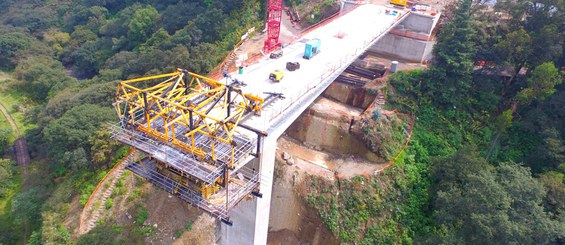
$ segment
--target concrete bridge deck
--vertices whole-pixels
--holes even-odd
[[[295,108],[305,96],[314,91],[321,93],[334,79],[338,75],[369,47],[388,32],[408,14],[406,11],[367,4],[358,7],[350,12],[331,22],[314,30],[283,49],[284,54],[281,58],[275,59],[264,58],[258,63],[246,68],[244,74],[232,74],[232,77],[245,82],[248,86],[242,87],[243,91],[265,97],[264,92],[274,92],[284,94],[285,99],[275,101],[262,111],[262,115],[249,118],[243,123],[265,131],[272,132],[279,128],[279,119]],[[306,42],[315,38],[321,39],[321,52],[309,60],[302,58]],[[284,72],[284,78],[279,82],[273,82],[268,79],[270,73],[277,69]],[[298,61],[302,67],[295,71],[285,70],[286,62]],[[387,14],[385,10],[396,11],[395,15]],[[344,38],[337,38],[338,33],[344,34]]]
[[[263,197],[244,201],[231,211],[230,218],[233,222],[233,226],[222,225],[220,231],[220,244],[266,244],[268,231],[271,195],[275,156],[276,140],[290,125],[353,61],[410,14],[402,10],[373,5],[361,5],[348,13],[310,32],[302,38],[283,49],[284,55],[278,59],[271,59],[265,58],[258,63],[246,68],[244,74],[231,74],[232,78],[242,81],[248,85],[242,88],[247,93],[251,93],[265,98],[264,92],[283,93],[285,98],[274,101],[264,108],[260,116],[251,116],[242,123],[246,125],[268,132],[268,136],[262,140],[260,157],[247,164],[252,168],[258,168],[261,176],[260,189]],[[305,42],[316,37],[321,40],[320,53],[309,60],[302,58],[305,47]],[[270,73],[277,69],[284,72],[284,77],[279,84],[268,79]],[[301,69],[291,72],[286,69],[286,62],[295,61],[300,62]],[[337,38],[338,33],[344,34],[344,38]],[[226,78],[221,80],[230,84],[230,79]]]

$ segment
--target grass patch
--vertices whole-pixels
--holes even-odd
[[[113,206],[114,202],[112,198],[108,198],[105,203],[105,209],[107,209],[107,210],[111,208]]]
[[[13,180],[12,188],[8,189],[5,194],[7,195],[3,198],[0,198],[0,227],[2,224],[2,222],[6,216],[9,216],[11,212],[11,203],[12,199],[20,190],[22,182],[21,174],[17,173],[14,173]]]
[[[130,202],[140,197],[140,191],[139,189],[135,189],[127,198],[126,200],[129,202]]]
[[[184,232],[184,230],[182,229],[177,229],[175,232],[175,236],[176,238],[180,238]]]
[[[142,208],[138,214],[137,217],[136,222],[137,220],[137,224],[142,225],[146,221],[149,216],[149,211],[147,209],[143,208]]]
[[[33,102],[21,91],[15,89],[10,86],[9,82],[12,78],[10,74],[4,72],[0,72],[0,101],[8,111],[15,122],[21,134],[28,130],[36,127],[36,125],[28,123],[24,124],[25,120],[25,116],[24,113],[27,108],[33,108]]]
[[[187,231],[190,231],[192,227],[192,223],[190,222],[188,223],[187,223],[185,228],[186,228]]]

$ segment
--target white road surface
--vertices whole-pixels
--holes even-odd
[[[311,32],[283,49],[284,54],[281,58],[275,59],[264,58],[257,63],[246,68],[243,74],[232,73],[232,77],[245,82],[248,86],[242,87],[243,91],[263,97],[267,96],[264,92],[284,93],[285,98],[273,102],[262,111],[261,116],[254,116],[245,121],[245,124],[261,130],[267,130],[281,115],[285,115],[286,110],[292,110],[301,97],[315,89],[324,82],[340,68],[349,64],[351,59],[360,55],[366,50],[372,41],[386,34],[392,26],[396,24],[404,12],[400,10],[375,5],[367,4],[358,7],[350,12]],[[306,41],[315,38],[321,39],[320,53],[309,60],[302,58]],[[284,71],[284,77],[279,84],[268,79],[270,73],[276,69]],[[292,72],[285,69],[288,61],[297,61],[302,65],[300,69]],[[339,32],[346,35],[341,39],[336,37]],[[396,10],[396,15],[389,14]],[[386,10],[390,11],[387,15]]]

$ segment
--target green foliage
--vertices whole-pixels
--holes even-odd
[[[544,193],[543,185],[532,177],[529,169],[514,163],[501,163],[497,168],[490,165],[476,154],[473,149],[465,148],[452,157],[439,159],[432,165],[431,174],[435,184],[436,195],[434,204],[436,221],[446,232],[439,237],[446,243],[483,244],[513,243],[520,244],[543,244],[554,241],[558,234],[558,224],[545,212],[541,203]],[[533,227],[530,222],[537,224]]]
[[[104,84],[93,84],[89,86],[80,88],[68,88],[61,91],[49,99],[43,115],[39,115],[43,120],[60,118],[65,112],[76,106],[83,104],[93,104],[105,107],[110,107],[115,91],[115,84],[111,83],[106,83]]]
[[[109,209],[113,206],[114,202],[112,198],[108,198],[106,201],[104,207],[105,205],[105,209]]]
[[[142,225],[143,225],[145,221],[146,221],[149,216],[149,211],[147,209],[143,208],[139,211],[139,212],[136,219],[137,224]]]
[[[501,131],[505,131],[511,126],[513,117],[512,114],[512,110],[510,109],[503,112],[503,113],[496,118],[496,125],[498,130]]]
[[[14,182],[14,171],[13,171],[15,163],[11,160],[7,159],[0,159],[0,199],[6,197],[8,193],[9,190],[13,188]]]
[[[4,155],[3,154],[5,150],[10,144],[10,142],[12,138],[12,132],[10,128],[0,128],[0,155]]]
[[[386,171],[382,174],[369,179],[359,176],[348,180],[340,179],[335,184],[312,176],[310,193],[306,198],[307,203],[318,210],[320,216],[331,232],[343,243],[359,242],[361,244],[396,244],[403,243],[412,244],[415,237],[430,233],[431,220],[425,211],[428,204],[428,181],[424,174],[427,166],[425,162],[416,162],[416,160],[428,160],[427,153],[421,146],[416,146],[409,154],[403,153],[395,163],[394,171]],[[365,224],[371,224],[368,228]]]
[[[41,201],[45,196],[44,190],[43,190],[38,187],[34,188],[17,194],[12,201],[12,212],[14,215],[14,221],[16,224],[20,224],[31,221],[36,222],[40,221],[41,213]]]
[[[120,240],[116,239],[119,233],[115,230],[112,226],[104,224],[105,225],[98,225],[91,230],[87,233],[79,237],[75,244],[80,245],[99,245],[116,244],[120,244]]]
[[[133,16],[129,24],[129,28],[127,36],[130,41],[134,43],[142,43],[146,41],[150,36],[153,30],[152,30],[156,23],[156,21],[159,17],[157,10],[151,6],[146,6],[148,7],[142,8],[137,10]]]
[[[46,56],[34,56],[19,62],[14,72],[15,78],[25,82],[23,83],[22,90],[26,91],[34,100],[43,101],[47,99],[48,95],[52,94],[66,87],[76,84],[76,80],[70,77],[64,72],[62,64],[58,61]]]
[[[72,180],[75,187],[76,188],[81,191],[79,199],[80,206],[84,206],[95,189],[97,185],[106,175],[107,171],[96,171],[96,172],[85,170],[83,170],[76,175],[74,175]]]
[[[41,237],[41,232],[39,231],[33,231],[28,241],[28,245],[40,245],[42,244]]]
[[[110,121],[116,117],[110,108],[104,108],[94,105],[86,104],[75,107],[67,112],[60,118],[52,121],[43,131],[44,137],[49,146],[49,153],[60,163],[68,168],[81,169],[84,165],[75,166],[74,162],[71,162],[66,159],[83,159],[87,156],[91,147],[90,143],[86,140],[93,136],[103,123]],[[88,159],[81,161],[83,162],[88,162]]]
[[[472,81],[472,68],[473,62],[472,58],[475,51],[473,43],[469,42],[475,33],[472,27],[470,10],[472,1],[464,0],[458,1],[458,8],[454,19],[443,28],[437,38],[437,43],[434,47],[433,51],[434,55],[433,64],[429,69],[428,80],[434,80],[434,82],[429,82],[423,83],[423,90],[432,98],[436,105],[461,107],[463,105],[461,97],[465,95],[467,90],[471,87]]]
[[[16,62],[15,57],[21,52],[32,45],[33,39],[25,34],[18,32],[12,32],[0,35],[0,67],[5,68],[11,68]]]
[[[187,223],[185,227],[186,231],[190,231],[192,228],[192,223],[190,222],[188,223]]]
[[[401,120],[395,116],[387,117],[375,120],[369,120],[363,129],[364,133],[363,138],[370,149],[384,159],[390,161],[398,154],[406,141],[407,136],[406,134],[409,130],[409,118],[405,118]]]
[[[137,189],[135,189],[127,198],[126,200],[129,202],[130,202],[140,197],[140,191]]]
[[[547,194],[544,200],[545,207],[551,212],[555,215],[561,214],[562,216],[565,209],[565,173],[550,171],[545,173],[540,177],[540,181],[544,186],[547,191]]]
[[[546,62],[536,67],[528,79],[528,86],[519,92],[517,96],[520,102],[527,104],[534,100],[543,100],[556,92],[555,86],[563,83],[563,79],[560,75],[558,70],[552,62]]]

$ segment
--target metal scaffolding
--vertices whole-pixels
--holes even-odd
[[[265,99],[255,95],[243,93],[237,81],[230,85],[177,68],[177,72],[122,81],[118,86],[114,106],[121,121],[116,125],[110,125],[113,139],[144,152],[148,157],[142,161],[127,165],[128,169],[167,191],[229,223],[229,210],[245,197],[252,193],[258,194],[259,178],[254,169],[250,170],[244,167],[251,157],[260,155],[260,138],[266,136],[265,132],[240,124],[250,114],[260,114],[264,104],[283,95],[279,94],[269,94]]]
[[[151,182],[171,194],[175,195],[193,205],[206,211],[215,217],[225,221],[229,221],[229,211],[233,208],[259,186],[259,174],[244,167],[238,173],[235,178],[231,178],[229,186],[220,190],[209,198],[204,198],[196,191],[168,177],[157,170],[154,159],[145,158],[141,161],[128,165],[126,168],[141,177]]]

